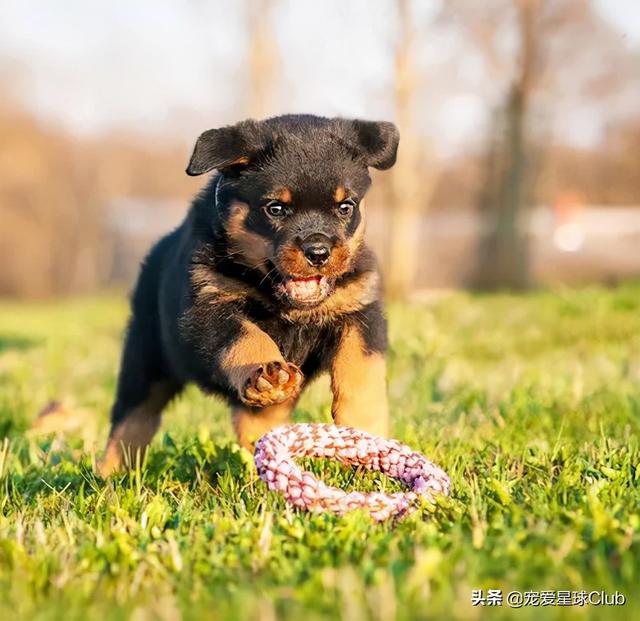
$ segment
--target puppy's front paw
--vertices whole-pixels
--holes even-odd
[[[303,379],[302,373],[298,367],[290,363],[274,361],[260,366],[254,371],[247,381],[241,394],[241,400],[246,404],[252,407],[264,407],[283,402],[297,395],[300,391]]]

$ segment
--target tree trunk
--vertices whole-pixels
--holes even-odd
[[[399,31],[396,47],[395,72],[395,97],[396,119],[401,135],[401,140],[397,163],[391,172],[392,196],[392,204],[387,206],[387,217],[390,222],[389,255],[388,266],[385,274],[388,296],[395,299],[406,299],[413,286],[417,269],[417,248],[420,219],[420,182],[418,172],[419,150],[415,133],[414,114],[414,105],[416,85],[416,75],[413,63],[413,41],[414,37],[409,0],[398,0]]]
[[[273,114],[273,95],[276,78],[278,61],[273,40],[273,33],[271,16],[273,5],[273,0],[249,0],[247,4],[248,12],[249,50],[248,54],[249,74],[247,110],[251,118],[261,119]]]
[[[497,121],[502,128],[496,141],[491,144],[487,160],[487,188],[482,198],[481,211],[485,217],[484,227],[479,244],[478,261],[471,280],[472,286],[482,289],[506,288],[521,289],[528,287],[530,283],[527,236],[524,219],[526,208],[525,201],[527,178],[526,128],[528,107],[535,56],[535,19],[539,10],[539,2],[535,0],[518,0],[519,31],[521,42],[521,54],[519,75],[510,88],[504,108]]]

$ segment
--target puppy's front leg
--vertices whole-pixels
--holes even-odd
[[[378,435],[387,436],[389,420],[386,381],[386,365],[383,351],[386,340],[383,333],[380,338],[366,334],[364,330],[385,330],[384,320],[381,314],[378,319],[383,325],[364,327],[357,323],[345,325],[332,365],[331,374],[333,397],[332,413],[336,424],[354,427]]]
[[[253,323],[246,319],[241,321],[240,332],[235,340],[221,352],[220,367],[242,402],[249,407],[262,408],[287,401],[299,393],[302,382],[302,373],[296,366],[285,361],[278,347],[271,337]]]
[[[220,368],[244,405],[234,409],[234,424],[240,443],[248,447],[255,438],[271,428],[286,421],[301,388],[303,377],[298,367],[285,361],[277,345],[266,333],[253,323],[245,319],[241,323],[240,333],[234,341],[220,353]]]

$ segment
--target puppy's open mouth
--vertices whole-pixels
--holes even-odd
[[[325,276],[316,276],[301,278],[295,278],[291,277],[286,279],[282,286],[286,295],[290,301],[297,305],[311,305],[319,303],[329,295],[330,291],[330,283]]]

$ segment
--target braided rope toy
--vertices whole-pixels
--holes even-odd
[[[422,455],[396,440],[387,440],[353,428],[326,424],[296,424],[276,428],[263,436],[257,443],[254,456],[259,476],[270,489],[282,493],[286,500],[295,507],[311,511],[331,511],[340,515],[358,508],[365,508],[374,520],[382,521],[394,516],[404,516],[421,496],[431,500],[433,493],[449,494],[450,482],[446,474]],[[333,458],[345,465],[362,465],[368,470],[378,470],[388,476],[399,480],[411,487],[411,491],[391,493],[346,491],[326,484],[307,471],[302,471],[293,458],[304,456]]]

